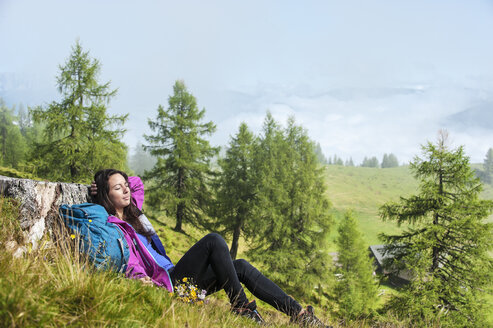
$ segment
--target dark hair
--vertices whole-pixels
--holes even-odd
[[[109,196],[110,187],[108,182],[110,177],[115,174],[119,174],[123,176],[126,182],[128,183],[128,175],[121,171],[114,169],[104,169],[97,172],[94,177],[97,188],[97,195],[93,198],[94,202],[103,206],[110,215],[116,215],[116,210]],[[129,205],[124,208],[123,215],[124,217],[119,219],[124,220],[134,228],[136,232],[148,238],[153,234],[152,231],[145,229],[138,217],[142,215],[142,211],[131,201]]]

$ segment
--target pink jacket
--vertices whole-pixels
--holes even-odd
[[[173,287],[170,277],[167,271],[159,266],[139,239],[134,229],[127,223],[114,216],[109,216],[107,221],[117,225],[120,227],[129,246],[130,254],[126,272],[126,276],[129,278],[138,279],[146,276],[150,277],[154,284],[161,287],[165,287],[168,291],[173,292]],[[141,211],[144,200],[144,187],[140,177],[129,177],[129,184],[131,192],[132,201]]]

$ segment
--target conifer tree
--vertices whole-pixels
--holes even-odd
[[[368,158],[365,156],[363,161],[361,165],[363,167],[377,168],[379,167],[379,163],[377,158],[374,156],[370,158]]]
[[[332,161],[333,166],[334,165],[343,165],[343,162],[341,158],[339,158],[335,153]]]
[[[245,226],[249,224],[249,220],[253,217],[253,208],[255,204],[256,184],[256,177],[253,166],[255,143],[254,135],[249,131],[247,124],[242,123],[236,136],[232,138],[227,149],[225,158],[220,160],[219,163],[221,170],[216,183],[217,217],[216,225],[221,227],[221,233],[227,235],[232,234],[232,242],[230,250],[231,257],[235,259],[237,255],[240,235],[243,233]]]
[[[360,166],[363,167],[367,167],[368,163],[368,158],[369,157],[365,156]]]
[[[98,60],[90,58],[89,52],[84,52],[79,42],[77,41],[70,56],[64,65],[59,66],[60,74],[57,79],[58,90],[62,96],[62,100],[58,102],[53,102],[45,108],[39,106],[31,110],[32,117],[36,123],[44,125],[44,139],[35,144],[31,155],[38,168],[37,174],[43,177],[56,180],[75,182],[90,182],[95,172],[101,168],[112,167],[118,169],[126,169],[127,147],[120,140],[126,130],[117,127],[123,125],[128,115],[118,116],[111,116],[107,114],[107,103],[116,95],[116,90],[111,90],[109,82],[101,84],[97,81],[101,66]]]
[[[420,184],[419,194],[386,204],[381,209],[381,215],[384,220],[391,220],[412,225],[400,235],[383,235],[388,250],[393,256],[393,264],[396,269],[408,268],[413,272],[414,278],[402,295],[394,297],[389,303],[391,308],[401,315],[417,320],[424,320],[428,322],[439,321],[442,326],[471,326],[478,327],[483,326],[484,307],[482,294],[492,279],[493,261],[488,253],[492,248],[492,224],[483,222],[493,210],[493,201],[478,199],[483,186],[470,168],[469,160],[464,154],[463,147],[451,150],[446,144],[446,133],[441,133],[437,144],[428,143],[423,149],[423,158],[416,157],[410,167]]]
[[[144,147],[140,141],[136,145],[132,154],[129,158],[129,168],[134,171],[134,173],[140,176],[144,175],[144,172],[149,170],[153,168],[157,161],[155,157],[154,157],[148,152],[144,150]]]
[[[26,136],[27,132],[29,129],[31,125],[29,114],[22,103],[19,106],[17,113],[18,123],[19,128],[23,136]]]
[[[217,148],[211,147],[209,143],[203,136],[212,134],[215,130],[215,126],[212,122],[202,123],[201,121],[205,114],[205,109],[199,110],[196,99],[187,89],[183,81],[176,81],[173,87],[173,95],[168,98],[168,110],[159,105],[157,117],[153,120],[149,119],[148,124],[155,135],[145,135],[145,140],[149,143],[144,148],[157,158],[157,164],[145,175],[146,179],[152,180],[149,190],[150,194],[150,204],[158,208],[164,208],[169,215],[176,218],[175,231],[182,231],[182,223],[187,222],[203,225],[207,223],[204,216],[211,201],[208,186],[211,175],[210,159],[219,152]]]
[[[329,203],[325,196],[325,187],[322,169],[319,165],[311,142],[304,129],[294,123],[293,119],[289,119],[287,128],[282,130],[268,112],[264,123],[263,134],[256,152],[255,165],[259,183],[253,224],[248,234],[252,237],[251,248],[248,253],[252,259],[263,264],[275,282],[294,295],[306,297],[312,294],[316,285],[323,286],[330,278],[328,267],[331,262],[326,251],[327,234],[332,221],[329,212]]]
[[[17,169],[21,163],[25,160],[27,149],[26,141],[22,134],[18,124],[18,118],[14,113],[14,108],[10,109],[6,106],[4,101],[0,97],[0,166],[5,166],[12,167]]]
[[[338,228],[337,247],[338,253],[338,264],[336,271],[339,275],[335,290],[335,297],[339,307],[339,315],[344,318],[353,319],[369,314],[375,303],[377,296],[377,287],[376,282],[373,277],[373,268],[369,257],[368,250],[363,243],[362,237],[358,227],[357,221],[351,212],[347,212],[343,220]]]
[[[382,168],[390,168],[399,166],[397,158],[394,154],[390,153],[391,154],[384,154],[381,165]]]
[[[493,148],[489,148],[486,154],[483,165],[484,170],[486,173],[487,174],[491,176],[489,177],[493,177]]]
[[[323,153],[320,143],[317,142],[315,146],[315,152],[320,163],[323,164],[328,164],[327,161],[328,163],[327,159]]]

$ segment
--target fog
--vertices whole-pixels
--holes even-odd
[[[318,142],[327,156],[335,154],[344,159],[352,157],[357,165],[366,156],[382,157],[384,153],[395,153],[401,163],[411,160],[420,150],[420,144],[435,140],[438,130],[444,128],[449,131],[453,145],[463,145],[473,162],[482,162],[488,148],[493,147],[493,75],[493,3],[489,1],[303,1],[212,1],[208,2],[194,1],[178,2],[164,1],[27,1],[0,0],[0,96],[10,105],[22,103],[26,106],[45,104],[60,99],[55,86],[58,66],[64,63],[77,39],[102,65],[100,82],[110,81],[118,91],[109,108],[110,113],[130,113],[124,141],[132,147],[150,132],[146,120],[154,118],[159,104],[166,105],[175,79],[183,79],[202,107],[206,109],[206,119],[216,122],[217,132],[210,140],[217,145],[225,145],[243,120],[259,133],[267,109],[282,123],[291,115],[307,129],[311,138]]]

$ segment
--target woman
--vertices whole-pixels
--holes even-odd
[[[144,191],[142,181],[137,177],[129,177],[123,172],[112,169],[106,169],[96,173],[91,189],[91,194],[95,196],[95,201],[105,207],[109,214],[129,223],[135,230],[139,238],[160,266],[167,271],[173,282],[182,281],[183,277],[191,278],[198,287],[206,290],[209,295],[223,288],[229,298],[233,312],[250,318],[258,322],[264,321],[256,309],[256,304],[254,300],[249,302],[241,284],[242,282],[252,294],[271,305],[278,310],[290,316],[292,322],[319,327],[326,327],[313,313],[313,309],[310,305],[305,309],[297,302],[245,260],[232,260],[226,243],[220,235],[213,233],[208,234],[191,247],[175,265],[171,261],[167,255],[162,244],[148,220],[141,211],[144,198]]]

